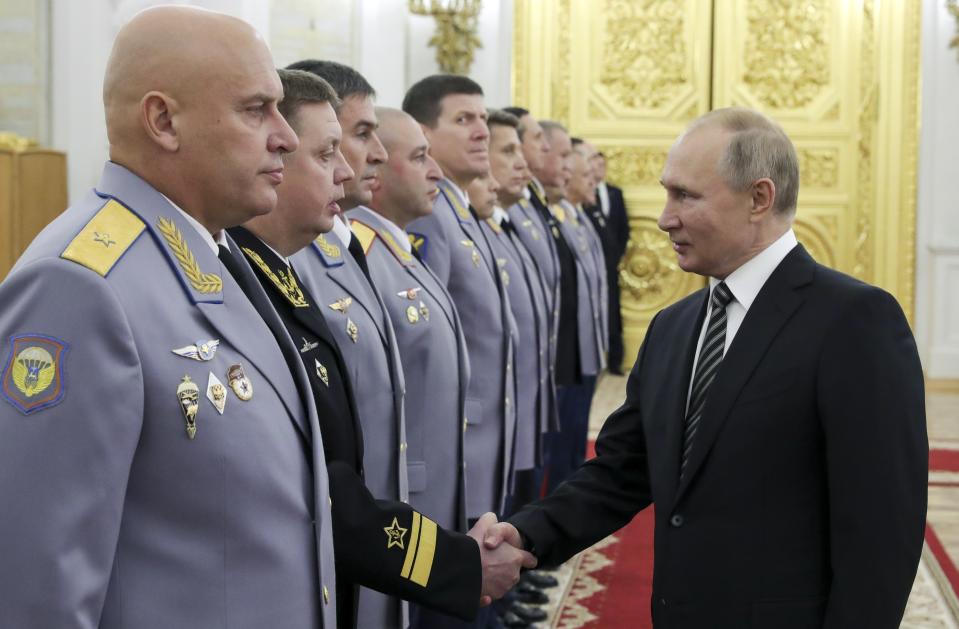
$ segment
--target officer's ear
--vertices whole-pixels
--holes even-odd
[[[171,152],[177,151],[180,143],[174,119],[174,115],[177,110],[177,102],[166,94],[156,91],[150,91],[141,98],[140,107],[141,120],[147,136],[164,150]]]

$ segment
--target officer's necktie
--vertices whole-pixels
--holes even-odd
[[[366,257],[358,238],[352,234],[348,245],[348,249],[352,256],[357,262],[364,274],[368,282],[372,285],[373,283],[371,279]]]
[[[685,421],[680,477],[684,474],[688,460],[702,416],[704,405],[708,391],[717,373],[724,356],[727,318],[726,308],[732,299],[732,295],[725,283],[721,282],[714,287],[711,297],[711,311],[693,379]]]

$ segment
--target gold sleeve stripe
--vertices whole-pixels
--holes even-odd
[[[351,220],[351,228],[361,245],[365,254],[367,254],[376,237],[376,233],[374,229],[356,220]]]
[[[410,578],[410,574],[413,564],[419,539],[421,520],[421,515],[414,511],[411,527],[411,536],[403,566],[401,572],[401,577],[406,578]]]
[[[141,219],[115,200],[111,199],[92,217],[61,254],[61,258],[73,261],[105,277],[119,259],[145,229],[145,225]]]
[[[434,558],[435,552],[437,533],[437,526],[435,522],[424,516],[422,519],[422,523],[418,548],[412,573],[410,580],[426,588],[429,579]]]

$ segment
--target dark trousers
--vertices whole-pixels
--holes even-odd
[[[550,493],[584,462],[588,435],[589,412],[595,388],[596,376],[583,376],[579,384],[557,387],[557,396],[560,430],[546,435],[546,447],[545,464],[547,479],[546,494]]]
[[[621,371],[624,357],[623,327],[622,322],[619,277],[618,271],[614,268],[607,271],[608,291],[609,346],[608,351],[608,370],[613,371]]]

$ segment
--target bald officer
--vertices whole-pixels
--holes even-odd
[[[369,201],[378,170],[388,156],[374,131],[377,125],[373,104],[374,90],[360,74],[351,68],[334,62],[306,60],[289,66],[318,75],[334,87],[340,99],[336,112],[342,131],[341,152],[355,176],[344,183],[345,196],[332,206],[336,215],[331,232],[320,235],[311,246],[295,255],[294,259],[303,281],[320,302],[321,309],[343,355],[351,380],[362,387],[356,401],[364,436],[363,468],[366,485],[376,498],[408,501],[407,444],[404,405],[405,385],[393,326],[380,294],[371,281],[361,246],[342,217],[342,212]],[[359,597],[359,627],[391,627],[401,624],[407,612],[397,599],[364,588]]]
[[[297,148],[297,139],[276,108],[284,93],[263,39],[240,20],[193,8],[163,7],[142,12],[119,31],[107,68],[104,96],[111,157],[97,186],[40,233],[0,287],[0,336],[4,342],[0,412],[0,594],[0,625],[22,629],[85,629],[198,627],[331,629],[336,626],[335,583],[326,469],[317,418],[302,367],[287,359],[297,352],[272,317],[261,318],[217,256],[225,228],[273,210],[283,171],[282,155]],[[177,46],[169,46],[169,33],[177,32]]]
[[[502,512],[511,481],[515,417],[512,331],[515,325],[509,307],[508,297],[486,238],[472,212],[464,191],[473,179],[488,171],[488,134],[482,88],[469,78],[452,75],[432,75],[413,85],[404,98],[403,109],[419,122],[431,147],[431,154],[443,170],[444,177],[439,183],[441,193],[434,202],[433,213],[410,224],[408,230],[420,245],[421,256],[434,273],[445,283],[457,306],[464,325],[470,358],[471,376],[466,406],[466,458],[467,516],[474,519],[486,511]]]

